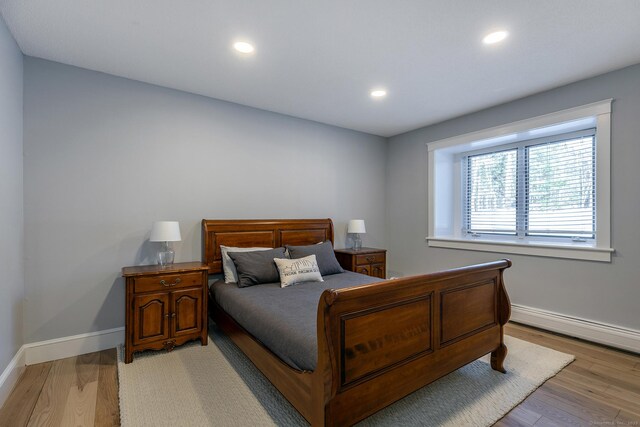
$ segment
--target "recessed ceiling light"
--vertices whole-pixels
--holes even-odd
[[[502,41],[508,36],[508,32],[506,31],[496,31],[486,35],[483,39],[483,43],[488,44],[494,44]]]
[[[239,52],[244,53],[252,53],[254,50],[254,46],[251,44],[247,42],[240,41],[233,44],[234,49]]]
[[[377,90],[373,90],[370,92],[370,96],[374,98],[381,98],[386,96],[387,94],[386,90],[382,89],[375,89]]]

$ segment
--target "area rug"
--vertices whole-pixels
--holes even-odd
[[[134,355],[134,363],[124,365],[121,347],[118,357],[119,391],[121,422],[123,427],[159,426],[308,426],[304,419],[225,335],[212,325],[209,332],[210,338],[209,345],[204,347],[196,343],[177,348],[172,352],[145,352]],[[537,388],[573,360],[573,356],[505,335],[505,341],[509,351],[505,364],[508,374],[499,373],[490,369],[488,356],[479,359],[404,398],[361,422],[361,426],[490,426],[502,417]]]

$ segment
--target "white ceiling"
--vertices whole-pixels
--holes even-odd
[[[184,0],[0,0],[0,10],[24,54],[312,120],[387,137],[540,91],[640,62],[640,0],[320,0]],[[500,45],[484,46],[480,39],[493,29],[507,29],[511,35]],[[256,45],[255,55],[244,57],[231,49],[231,43],[241,38]],[[369,90],[379,86],[387,88],[388,96],[381,100],[370,99]]]

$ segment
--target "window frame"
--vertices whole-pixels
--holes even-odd
[[[427,187],[428,235],[426,239],[430,247],[471,250],[609,262],[614,251],[610,246],[610,193],[611,106],[613,98],[597,102],[446,139],[428,143],[428,183]],[[512,235],[492,235],[466,236],[462,234],[464,195],[462,154],[498,151],[525,144],[533,140],[539,140],[583,130],[595,127],[595,161],[597,197],[595,209],[596,213],[596,238],[581,242],[575,242],[563,237],[545,237],[529,236],[525,239]]]
[[[530,235],[527,225],[529,213],[526,186],[529,179],[526,173],[527,149],[532,147],[586,137],[593,137],[594,150],[597,144],[596,137],[596,128],[590,127],[585,129],[571,132],[565,132],[543,137],[523,140],[518,142],[487,148],[459,153],[457,161],[461,161],[461,180],[463,187],[461,193],[463,211],[462,212],[462,233],[470,233],[467,227],[469,219],[467,215],[468,211],[467,201],[468,191],[468,158],[470,157],[516,150],[516,210],[515,217],[516,229],[512,232],[499,233],[494,231],[478,232],[476,234],[491,236],[502,235],[515,236],[519,239],[543,242],[549,241],[560,243],[565,242],[572,237],[565,237],[549,235]],[[590,241],[595,241],[595,237],[582,237]],[[593,208],[595,217],[596,203],[594,199]],[[594,170],[594,181],[598,182],[596,175]],[[597,227],[593,233],[597,233]]]

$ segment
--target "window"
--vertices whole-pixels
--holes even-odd
[[[481,234],[501,234],[522,237],[553,237],[584,241],[595,238],[595,128],[576,133],[559,135],[539,140],[525,141],[512,148],[478,154],[466,153],[462,156],[465,177],[464,206],[464,232],[475,237]]]
[[[429,144],[429,235],[427,239],[430,246],[606,261],[611,259],[609,218],[610,142],[610,100],[593,104]]]
[[[465,232],[475,235],[480,233],[507,234],[516,235],[517,229],[517,179],[518,149],[511,149],[502,151],[473,155],[465,157],[466,188],[465,195]]]

